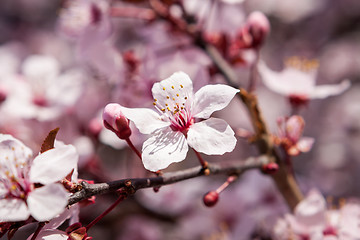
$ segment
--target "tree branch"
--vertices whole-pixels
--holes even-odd
[[[114,192],[121,188],[126,188],[131,195],[140,189],[145,188],[157,187],[205,175],[204,170],[205,169],[200,166],[179,171],[166,173],[165,172],[162,176],[146,178],[132,178],[119,180],[106,183],[89,184],[85,181],[81,182],[82,189],[69,197],[68,205],[72,205],[93,196],[107,193]],[[207,168],[211,173],[207,175],[225,174],[226,175],[238,175],[249,169],[260,168],[265,164],[269,163],[269,159],[265,156],[258,157],[251,157],[243,161],[225,164],[219,164],[209,163]]]

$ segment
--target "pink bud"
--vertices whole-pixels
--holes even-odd
[[[273,162],[274,163],[269,163],[262,166],[262,172],[266,174],[273,174],[277,172],[279,168],[278,164]]]
[[[112,131],[121,139],[128,139],[131,134],[131,130],[129,126],[129,121],[124,115],[121,111],[121,106],[118,104],[111,103],[113,104],[108,104],[104,109],[103,116],[104,126],[108,129]]]
[[[264,41],[266,37],[270,31],[270,25],[269,21],[266,16],[262,13],[258,11],[255,11],[250,14],[247,20],[248,30],[252,37],[252,46],[255,47],[259,47]]]
[[[213,206],[217,203],[219,198],[219,194],[215,191],[211,191],[207,193],[206,193],[203,198],[203,200],[204,204],[208,207],[212,207]]]

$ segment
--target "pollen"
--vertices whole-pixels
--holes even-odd
[[[157,106],[156,102],[153,102],[154,107],[156,104]]]
[[[174,96],[172,99],[175,101],[175,100]]]
[[[174,86],[171,86],[172,89],[174,89]]]
[[[187,100],[189,98],[185,97],[184,99]]]
[[[304,72],[309,72],[318,69],[319,65],[319,61],[316,59],[307,59],[302,57],[294,56],[285,60],[285,66],[294,68]]]
[[[179,97],[179,94],[176,94],[177,97]]]
[[[15,191],[17,187],[15,186],[17,185],[12,185],[10,189],[14,191],[14,189]]]
[[[163,87],[164,92],[165,91],[165,87]]]
[[[170,97],[168,96],[165,98],[170,99]]]
[[[183,85],[180,85],[181,88],[183,88]]]

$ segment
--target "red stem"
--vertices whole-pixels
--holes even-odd
[[[203,168],[207,168],[208,164],[197,151],[193,149],[200,163]]]
[[[127,197],[124,195],[120,195],[118,199],[106,210],[100,215],[96,218],[90,223],[86,226],[86,231],[87,231],[94,225],[110,212],[122,201]]]
[[[127,138],[125,139],[130,148],[135,152],[140,159],[141,161],[142,159],[141,153],[136,149],[136,148],[131,141],[130,138]]]

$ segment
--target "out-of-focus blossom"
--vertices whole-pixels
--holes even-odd
[[[63,212],[67,203],[68,193],[62,185],[56,182],[60,181],[74,169],[76,168],[78,158],[75,148],[70,145],[63,145],[49,150],[39,155],[32,160],[32,151],[21,142],[9,135],[0,135],[0,152],[1,156],[0,175],[0,222],[26,220],[30,215],[39,221],[46,221],[51,219]]]
[[[69,70],[60,75],[60,67],[56,59],[50,56],[32,55],[26,59],[22,66],[22,75],[12,80],[11,90],[3,110],[10,116],[15,116],[27,119],[35,118],[41,121],[54,120],[73,106],[80,96],[82,92],[82,83],[84,79],[83,73],[77,69]]]
[[[349,80],[344,80],[339,84],[315,86],[315,84],[317,73],[316,69],[318,65],[317,61],[313,60],[302,60],[295,57],[288,61],[288,66],[282,72],[275,72],[270,69],[261,61],[259,65],[259,69],[263,82],[270,90],[286,96],[289,98],[290,102],[296,105],[307,103],[311,99],[322,99],[331,96],[340,94],[349,88],[351,84]]]
[[[304,239],[315,240],[325,239],[328,240],[332,239],[351,240],[359,239],[360,233],[360,221],[359,217],[360,211],[360,207],[359,202],[354,202],[354,201],[347,203],[339,209],[327,209],[325,200],[321,193],[316,190],[312,190],[303,201],[302,201],[296,206],[294,214],[286,214],[284,218],[279,219],[274,229],[274,238],[280,240],[286,240],[291,239],[300,240]]]
[[[160,114],[150,109],[138,108],[132,109],[119,106],[124,115],[134,123],[141,133],[152,135],[143,143],[142,154],[142,158],[145,168],[151,171],[156,171],[166,168],[172,163],[181,161],[185,159],[188,149],[188,144],[197,151],[210,155],[219,154],[230,152],[234,149],[236,142],[233,131],[227,123],[223,120],[215,118],[210,118],[211,114],[226,107],[234,96],[239,90],[233,88],[226,85],[206,85],[194,94],[192,82],[188,75],[182,72],[176,72],[168,78],[158,83],[155,83],[152,89],[154,100],[154,105]],[[195,119],[208,119],[200,122],[195,122]]]
[[[111,27],[110,23],[110,19],[107,12],[109,7],[107,1],[103,0],[74,0],[72,1],[66,1],[64,8],[60,11],[59,25],[59,29],[68,36],[73,37],[79,37],[83,35],[88,31],[95,29],[100,34],[108,35]]]
[[[289,155],[294,156],[298,155],[301,152],[306,152],[310,151],[314,142],[314,138],[308,137],[302,137],[303,132],[305,125],[304,119],[301,116],[295,115],[288,118],[284,117],[278,119],[278,129],[279,135],[277,139],[276,137],[276,142],[282,146]]]

